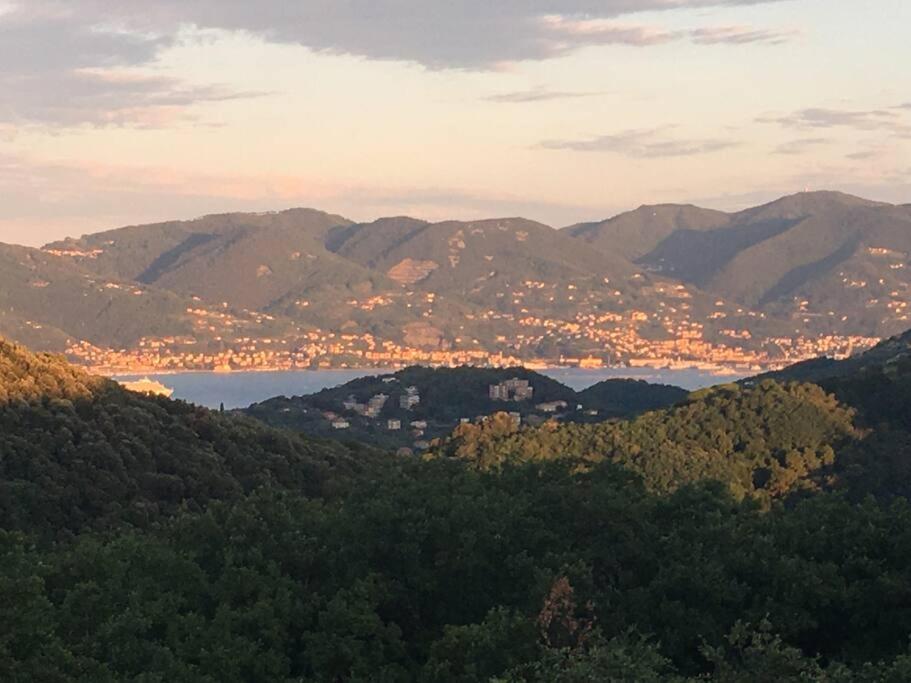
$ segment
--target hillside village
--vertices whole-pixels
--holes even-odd
[[[244,412],[272,424],[329,437],[356,440],[419,452],[426,450],[438,439],[449,435],[457,425],[480,423],[496,413],[504,414],[515,428],[522,424],[539,425],[549,420],[587,422],[620,417],[672,404],[688,394],[680,388],[631,380],[607,380],[579,393],[550,378],[525,368],[486,369],[474,367],[434,368],[412,366],[391,374],[359,378],[344,385],[305,396],[277,397],[249,407]]]

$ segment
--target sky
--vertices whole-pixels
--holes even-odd
[[[836,189],[884,201],[911,204],[911,1],[900,0],[246,0],[0,0],[0,241],[31,245],[125,225],[235,211],[263,211],[306,205],[361,220],[400,214],[435,220],[522,215],[557,227],[607,217],[643,204],[680,202],[732,211],[806,189]]]

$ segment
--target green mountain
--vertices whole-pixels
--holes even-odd
[[[329,480],[360,467],[369,450],[353,451],[334,442],[317,442],[268,428],[253,420],[224,416],[184,403],[132,393],[109,380],[87,374],[66,363],[62,357],[32,353],[15,344],[0,341],[0,528],[60,536],[90,528],[106,528],[125,523],[143,526],[182,509],[201,509],[216,500],[235,500],[263,485],[319,495],[332,485]]]
[[[602,252],[619,254],[632,261],[645,257],[672,235],[679,232],[701,232],[714,230],[726,226],[730,220],[729,215],[719,211],[704,209],[690,205],[647,205],[604,221],[578,224],[564,229],[572,236],[582,240]]]
[[[786,386],[768,380],[746,390],[734,385],[698,392],[677,406],[644,414],[631,420],[585,424],[545,425],[532,429],[520,429],[498,415],[480,423],[459,426],[439,451],[440,455],[459,458],[485,469],[499,467],[508,462],[559,459],[593,463],[606,461],[619,464],[641,475],[647,487],[656,491],[668,491],[691,482],[710,479],[726,482],[733,494],[767,500],[827,485],[836,452],[857,436],[852,423],[852,413],[816,386],[792,384]]]
[[[769,376],[778,379],[795,379],[814,382],[857,411],[857,424],[869,434],[862,444],[843,455],[843,465],[852,487],[861,492],[873,492],[882,497],[893,495],[911,496],[911,331],[883,341],[873,349],[842,361],[823,359],[801,363]]]
[[[612,379],[599,382],[577,393],[577,402],[588,408],[596,409],[603,417],[625,417],[666,407],[682,402],[688,394],[685,390],[675,386],[630,379]]]
[[[430,291],[457,292],[463,295],[483,295],[492,285],[501,287],[533,280],[564,282],[595,277],[603,271],[621,277],[630,276],[635,270],[625,259],[617,258],[607,262],[545,225],[519,218],[470,222],[451,221],[433,224],[412,224],[403,232],[401,222],[381,221],[364,229],[338,248],[338,253],[369,267],[383,272],[404,284],[420,286]]]
[[[600,223],[584,224],[568,228],[570,234],[602,250],[621,253],[652,272],[680,280],[704,290],[779,317],[801,320],[816,331],[846,326],[875,336],[897,332],[907,320],[908,275],[907,257],[911,250],[911,217],[906,207],[874,202],[836,192],[808,192],[786,197],[762,206],[731,214],[684,206],[645,207]]]
[[[195,335],[193,320],[186,310],[193,302],[174,293],[150,287],[124,279],[102,277],[67,258],[34,249],[0,244],[0,334],[35,343],[40,348],[61,351],[66,348],[68,340],[84,340],[97,345],[118,348],[135,346],[142,337]]]
[[[71,238],[46,245],[45,250],[66,252],[74,261],[108,277],[134,280],[151,284],[182,270],[186,264],[210,255],[211,262],[216,262],[222,254],[236,257],[235,245],[259,234],[275,231],[277,235],[299,239],[302,245],[321,243],[333,228],[351,224],[346,219],[310,209],[293,209],[288,211],[252,214],[248,213],[215,214],[188,221],[176,221],[147,225],[131,226],[84,236],[78,239]],[[289,254],[297,244],[289,244]]]
[[[192,221],[130,227],[48,245],[45,250],[86,255],[73,257],[76,262],[100,274],[108,274],[216,303],[226,302],[231,308],[257,310],[268,313],[293,313],[302,301],[325,299],[336,301],[355,294],[368,295],[390,288],[394,284],[325,249],[325,243],[333,230],[351,225],[346,219],[310,209],[295,209],[277,213],[212,215]]]
[[[253,405],[242,412],[274,426],[288,428],[319,436],[350,439],[391,448],[408,447],[448,436],[462,420],[476,421],[499,411],[515,412],[523,420],[538,424],[553,419],[583,422],[628,416],[671,405],[686,398],[688,392],[677,387],[620,379],[602,381],[580,393],[544,375],[522,368],[489,369],[468,367],[450,368],[431,368],[414,366],[389,374],[365,377],[308,396],[278,397]],[[490,398],[490,387],[514,379],[526,381],[534,392],[530,398],[515,400],[514,393],[504,400]],[[364,414],[370,401],[376,396],[382,405],[374,412]],[[341,430],[332,426],[340,418],[348,425]],[[406,400],[409,394],[418,396],[418,402],[412,404]],[[424,423],[417,434],[411,424]]]
[[[670,275],[730,299],[782,314],[798,311],[811,318],[848,316],[855,324],[878,335],[895,328],[896,306],[904,301],[908,294],[907,256],[911,251],[911,217],[900,207],[867,201],[847,195],[820,192],[797,194],[757,208],[731,215],[727,224],[709,231],[676,231],[638,260],[653,271]]]

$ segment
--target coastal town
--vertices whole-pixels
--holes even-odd
[[[140,331],[143,337],[120,335],[119,325],[99,334],[68,338],[64,349],[69,359],[103,374],[156,374],[195,371],[229,372],[343,368],[397,368],[413,365],[441,366],[695,369],[720,375],[756,373],[821,356],[841,358],[866,349],[910,325],[911,287],[906,278],[906,252],[875,245],[860,253],[867,261],[834,269],[827,287],[806,294],[786,293],[768,300],[748,292],[709,292],[691,283],[667,277],[660,264],[631,264],[615,271],[575,268],[561,261],[544,268],[539,250],[513,262],[499,240],[520,251],[529,244],[529,232],[505,221],[454,228],[444,245],[448,256],[405,257],[382,265],[382,280],[329,285],[319,282],[303,286],[293,277],[273,283],[282,268],[298,268],[301,251],[285,254],[281,245],[258,261],[245,261],[246,276],[271,295],[249,298],[227,280],[214,291],[184,283],[181,302],[152,300],[161,294],[146,284],[89,277],[92,294],[126,306],[123,298],[168,310],[154,328]],[[98,269],[117,254],[115,241],[65,244],[46,248],[44,253]],[[23,335],[53,336],[44,323],[25,318]]]
[[[402,289],[379,296],[346,298],[329,307],[301,299],[295,301],[293,315],[237,308],[196,298],[183,314],[183,334],[145,336],[127,348],[112,348],[82,340],[71,340],[65,353],[73,361],[104,374],[167,373],[193,371],[227,372],[343,368],[397,368],[409,365],[548,368],[553,367],[601,368],[606,367],[694,369],[719,374],[745,374],[773,369],[818,356],[841,358],[873,346],[881,337],[851,331],[875,327],[867,323],[856,326],[811,302],[796,297],[775,315],[716,297],[708,297],[685,285],[656,279],[647,273],[635,273],[622,281],[581,279],[559,282],[528,279],[508,283],[494,276],[484,279],[467,295],[468,308],[448,294],[422,290],[409,281]],[[882,330],[906,326],[908,292],[891,284],[861,282],[845,274],[843,285],[849,292],[866,292],[866,309]]]
[[[144,338],[132,349],[103,349],[84,341],[72,344],[66,351],[67,357],[102,374],[158,374],[194,371],[229,372],[348,368],[400,368],[408,365],[502,367],[523,366],[534,369],[569,367],[593,369],[611,367],[670,369],[697,369],[721,375],[754,372],[780,368],[796,362],[822,356],[841,358],[873,346],[880,339],[858,335],[823,335],[816,337],[776,337],[765,340],[759,348],[710,341],[704,338],[698,325],[685,329],[677,336],[664,340],[642,339],[629,328],[581,327],[574,321],[525,321],[521,323],[525,328],[537,326],[543,334],[580,333],[601,343],[601,350],[584,354],[543,357],[530,355],[521,343],[495,350],[471,348],[432,349],[411,347],[394,341],[380,341],[369,335],[322,333],[311,333],[304,339],[240,338],[217,350],[206,349],[193,337]]]

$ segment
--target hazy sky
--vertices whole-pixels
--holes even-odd
[[[911,1],[902,0],[11,0],[0,0],[0,241],[34,244],[126,224],[216,212],[311,206],[361,219],[403,214],[432,219],[521,215],[557,226],[610,215],[644,203],[693,202],[722,209],[737,208],[807,188],[840,189],[891,202],[911,203]]]

